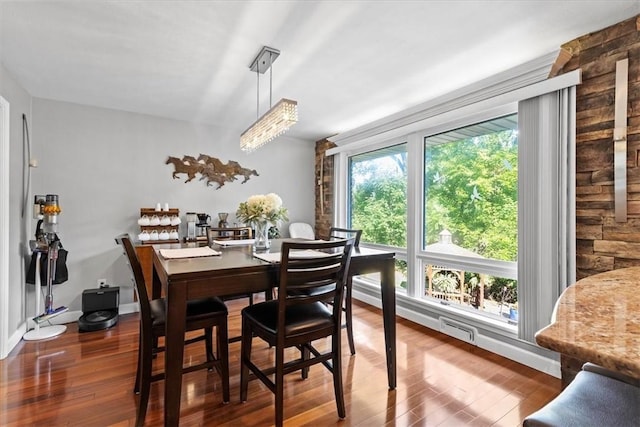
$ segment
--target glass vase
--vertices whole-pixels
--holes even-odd
[[[269,222],[265,221],[254,221],[255,235],[254,250],[258,251],[262,251],[266,250],[270,248],[270,242],[268,233],[270,226]]]

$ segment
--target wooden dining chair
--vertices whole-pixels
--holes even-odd
[[[327,242],[283,242],[281,250],[278,298],[249,306],[242,310],[241,381],[240,397],[243,402],[247,400],[249,380],[260,379],[275,396],[275,424],[280,427],[283,423],[284,375],[301,370],[303,378],[307,378],[309,367],[320,362],[333,374],[334,390],[338,414],[343,419],[346,415],[342,382],[341,355],[341,304],[346,276],[350,262],[352,243],[346,239]],[[252,341],[255,335],[275,348],[275,364],[264,368],[258,367],[251,359]],[[331,348],[322,352],[315,347],[313,341],[331,336]],[[285,348],[296,347],[300,352],[300,358],[285,361]],[[321,251],[321,257],[302,257],[300,250]],[[333,301],[332,306],[324,303],[329,300]]]
[[[359,245],[362,233],[362,229],[352,229],[336,227],[331,227],[329,231],[329,240],[334,239],[353,239],[353,247],[355,248],[359,247]]]
[[[150,391],[150,386],[152,382],[164,379],[164,372],[152,375],[152,361],[155,355],[165,350],[163,346],[158,346],[158,338],[165,336],[165,302],[163,298],[149,300],[144,280],[143,272],[134,247],[128,235],[124,234],[116,238],[116,242],[122,246],[133,274],[133,278],[140,308],[140,319],[139,354],[134,392],[140,395],[136,417],[136,427],[144,424]],[[217,298],[206,298],[187,302],[186,331],[204,330],[202,334],[184,341],[185,345],[205,340],[206,361],[200,364],[184,367],[183,373],[205,368],[209,370],[216,369],[221,378],[222,386],[223,402],[230,402],[229,382],[227,320],[228,313],[224,302]],[[216,356],[212,350],[212,329],[216,327]]]
[[[352,276],[348,275],[345,285],[344,300],[344,304],[343,309],[345,313],[345,326],[347,330],[347,335],[351,354],[356,355],[353,331],[352,312]],[[329,233],[329,240],[336,239],[353,239],[353,247],[358,248],[363,230],[357,229],[351,229],[335,227],[331,227]]]

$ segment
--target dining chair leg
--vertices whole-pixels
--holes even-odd
[[[141,367],[143,354],[142,349],[142,334],[140,331],[139,336],[139,341],[137,367],[136,374],[136,378],[134,387],[134,391],[135,395],[140,393],[141,371]]]
[[[205,327],[204,330],[205,342],[205,346],[206,358],[207,362],[211,362],[215,360],[213,353],[212,344],[212,338],[213,328],[211,327]],[[209,366],[208,371],[212,371],[214,369],[213,366]]]
[[[251,359],[251,352],[253,333],[249,323],[243,317],[242,322],[242,329],[241,352],[241,376],[240,380],[241,384],[240,391],[240,402],[247,402],[247,396],[249,377],[249,368],[248,363]]]
[[[352,280],[350,276],[347,280],[346,292],[345,305],[345,318],[347,330],[347,334],[351,355],[356,355],[355,346],[353,333],[352,312]]]
[[[303,344],[300,349],[301,353],[301,356],[302,360],[309,360],[310,358],[310,351],[308,345],[310,345],[310,343],[306,344]],[[307,379],[310,367],[305,367],[301,369],[301,375],[302,379]]]
[[[229,361],[228,338],[227,323],[225,320],[223,324],[218,326],[216,331],[217,341],[216,348],[217,346],[217,355],[220,368],[220,373],[223,391],[223,403],[230,403],[229,370]]]
[[[284,415],[283,403],[284,397],[284,347],[276,347],[275,374],[274,381],[275,379],[275,423],[276,427],[280,427],[283,425]]]
[[[346,412],[344,398],[342,378],[341,355],[341,350],[340,327],[337,332],[333,335],[332,342],[332,351],[333,355],[332,360],[332,369],[335,395],[337,410],[339,418],[344,419],[346,416]]]
[[[145,420],[148,403],[150,392],[152,368],[152,358],[153,352],[152,345],[153,341],[151,337],[142,336],[142,344],[140,349],[141,355],[141,364],[140,387],[141,387],[138,408],[136,419],[136,426],[142,426]]]

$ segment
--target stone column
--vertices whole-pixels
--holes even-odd
[[[325,152],[337,145],[325,139],[316,142],[315,151],[315,214],[315,233],[317,238],[326,238],[329,234],[329,229],[333,225],[334,211],[334,160],[333,156],[326,157]]]

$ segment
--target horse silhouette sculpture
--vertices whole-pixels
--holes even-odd
[[[251,169],[241,167],[237,162],[229,160],[231,161],[228,162],[228,166],[233,168],[234,177],[235,176],[242,176],[245,178],[243,179],[242,184],[246,183],[250,178],[252,175],[259,176],[256,170],[249,170]]]
[[[173,179],[179,179],[178,174],[186,174],[187,176],[185,183],[192,181],[199,173],[201,176],[200,180],[206,180],[206,185],[209,186],[214,182],[219,185],[215,189],[221,188],[227,182],[235,181],[239,175],[244,177],[242,183],[246,183],[252,176],[259,176],[256,170],[242,167],[238,162],[231,160],[226,164],[214,157],[204,154],[200,154],[197,158],[187,155],[180,159],[176,157],[169,156],[165,164],[174,164]]]
[[[178,158],[169,156],[165,164],[174,164],[174,171],[172,175],[173,179],[178,179],[178,174],[186,174],[189,178],[184,182],[187,183],[194,179],[196,175],[199,171],[199,166],[193,165]]]

